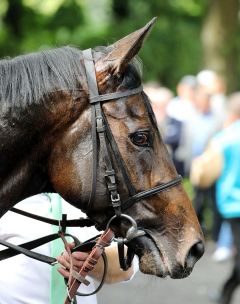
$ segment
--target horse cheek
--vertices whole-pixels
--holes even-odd
[[[77,172],[77,168],[72,160],[67,158],[61,157],[55,155],[49,159],[49,172],[50,180],[55,191],[68,201],[73,202],[78,201],[82,192],[82,182]]]

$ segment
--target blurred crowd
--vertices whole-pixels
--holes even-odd
[[[234,267],[230,277],[226,281],[220,292],[213,297],[214,302],[225,304],[230,304],[235,289],[240,283],[240,167],[239,163],[240,149],[240,93],[237,92],[229,96],[226,95],[227,89],[224,79],[214,71],[204,70],[195,75],[187,75],[181,78],[176,87],[176,96],[171,90],[156,83],[147,83],[144,88],[152,103],[153,108],[163,140],[167,146],[178,173],[182,175],[190,187],[193,197],[193,203],[200,223],[207,238],[211,237],[216,245],[216,249],[212,257],[215,262],[222,262],[230,258],[234,259]]]

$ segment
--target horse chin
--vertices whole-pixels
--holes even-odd
[[[136,254],[139,258],[139,268],[142,273],[152,275],[163,278],[169,276],[173,279],[181,279],[187,277],[192,272],[192,268],[184,268],[179,265],[172,266],[174,267],[169,266],[169,261],[166,260],[158,247],[151,237],[144,236],[134,239],[134,246],[132,242],[131,246],[134,250]]]
[[[163,258],[159,248],[157,247],[155,243],[150,237],[146,236],[142,236],[136,238],[132,240],[130,245],[131,247],[139,258],[139,267],[141,272],[145,274],[155,275],[156,276],[164,278],[170,274],[166,265]]]

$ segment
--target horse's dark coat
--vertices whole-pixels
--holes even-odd
[[[76,48],[65,47],[0,61],[0,215],[4,214],[19,201],[31,195],[43,192],[58,192],[69,202],[81,209],[86,210],[91,190],[92,164],[92,137],[91,128],[96,123],[91,121],[91,111],[89,103],[89,92],[86,78],[82,52]],[[197,250],[196,244],[201,243],[203,238],[193,207],[182,186],[178,185],[161,194],[152,195],[125,211],[149,231],[151,238],[141,237],[137,252],[140,258],[140,267],[142,271],[160,276],[170,275],[176,279],[190,272],[203,250]],[[175,179],[177,174],[146,106],[143,94],[138,94],[114,100],[103,104],[102,108],[134,187],[138,191],[152,188]],[[93,51],[98,89],[101,94],[122,91],[138,87],[141,82],[141,72],[134,58],[141,48],[144,38],[154,22],[151,22],[144,27],[117,42],[113,46],[97,48]],[[105,223],[113,213],[113,209],[109,203],[109,198],[104,175],[103,156],[100,148],[97,160],[97,172],[96,199],[90,215],[97,224]],[[116,165],[118,191],[123,199],[127,197],[126,184]],[[149,134],[148,145],[135,145],[133,137],[144,131]],[[193,263],[189,264],[189,254]]]

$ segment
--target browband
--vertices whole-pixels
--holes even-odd
[[[141,84],[140,86],[134,89],[129,90],[121,92],[122,91],[112,93],[104,94],[105,95],[100,95],[92,97],[90,97],[90,103],[92,104],[98,102],[102,102],[109,101],[114,99],[118,99],[124,97],[130,96],[131,95],[135,95],[143,91],[143,87]]]
[[[129,90],[121,91],[99,95],[96,77],[95,68],[93,61],[92,50],[90,49],[89,49],[82,51],[83,55],[86,72],[86,75],[89,88],[89,100],[90,104],[94,104],[100,102],[104,102],[125,97],[132,95],[135,95],[143,91],[143,89],[142,85],[134,89]]]

